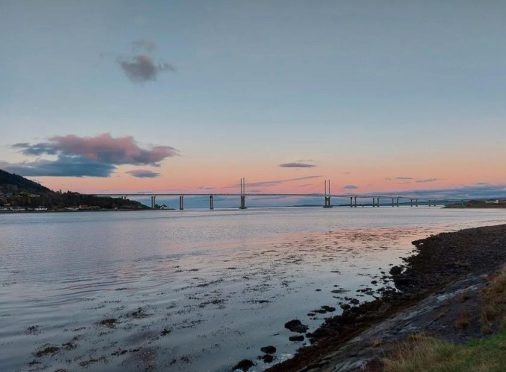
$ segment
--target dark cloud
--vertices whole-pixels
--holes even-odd
[[[156,81],[161,73],[169,71],[175,72],[176,68],[171,64],[164,62],[157,62],[153,55],[156,49],[156,45],[154,42],[147,40],[138,40],[131,43],[132,51],[130,55],[118,57],[116,61],[124,73],[132,82],[141,83],[152,81]]]
[[[343,186],[343,189],[350,190],[358,189],[358,186],[352,184],[348,184],[348,185]]]
[[[171,65],[167,63],[162,63],[158,64],[153,61],[152,57],[140,54],[135,56],[134,56],[127,60],[122,59],[118,59],[118,62],[124,72],[131,81],[139,83],[140,82],[155,81],[160,73],[167,71],[175,72],[175,68]]]
[[[50,144],[46,143],[30,144],[25,142],[23,143],[18,143],[11,146],[14,148],[21,149],[21,152],[26,155],[32,155],[36,156],[44,154],[53,155],[57,154],[57,150],[53,148],[51,148]]]
[[[150,170],[142,169],[135,169],[137,170],[132,170],[125,172],[128,174],[129,174],[134,177],[139,178],[155,178],[159,176],[161,174]]]
[[[316,167],[316,165],[311,163],[299,162],[291,162],[287,163],[284,163],[279,165],[279,167],[290,168],[311,168]]]
[[[19,143],[12,146],[18,148],[24,155],[55,155],[60,154],[66,156],[80,156],[86,159],[109,164],[119,165],[123,164],[144,165],[158,165],[158,163],[168,157],[178,156],[178,152],[175,148],[168,146],[156,146],[146,149],[139,147],[134,138],[130,136],[113,138],[110,134],[105,133],[94,137],[80,137],[75,135],[59,136],[50,138],[48,142],[33,144]]]
[[[2,166],[9,172],[18,174],[22,176],[46,176],[63,177],[67,176],[80,177],[84,176],[97,177],[108,177],[116,169],[115,165],[109,164],[87,159],[79,156],[69,156],[61,155],[55,160],[38,160],[30,162],[25,162],[13,164],[8,163]]]

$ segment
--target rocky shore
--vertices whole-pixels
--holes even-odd
[[[295,357],[272,367],[269,371],[328,371],[381,370],[381,358],[398,342],[415,333],[426,332],[453,342],[461,342],[481,336],[479,318],[480,292],[487,284],[488,275],[498,270],[506,261],[506,225],[468,229],[450,233],[443,233],[413,242],[417,251],[405,260],[405,265],[392,267],[390,273],[397,289],[384,288],[381,298],[345,309],[341,315],[330,318],[316,331],[305,335],[312,341],[310,346],[299,349]]]

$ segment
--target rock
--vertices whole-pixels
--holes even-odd
[[[273,361],[274,357],[271,355],[269,354],[267,354],[261,357],[261,359],[266,363],[271,363]]]
[[[302,335],[297,335],[295,336],[291,336],[289,337],[289,341],[296,342],[300,341],[304,341],[304,336]]]
[[[275,347],[271,345],[263,347],[260,350],[264,353],[268,354],[272,354],[276,353],[276,347]]]
[[[99,322],[100,325],[105,326],[109,328],[115,328],[116,324],[118,323],[117,319],[111,318],[107,319],[105,319]]]
[[[343,289],[334,289],[336,290],[332,290],[331,293],[340,294],[344,293],[349,292],[349,290]]]
[[[160,335],[162,336],[165,336],[171,333],[171,330],[165,328],[161,331]]]
[[[350,303],[354,305],[357,305],[361,302],[357,299],[353,298],[349,300]]]
[[[57,346],[51,345],[49,345],[36,352],[35,355],[40,358],[46,355],[51,355],[56,353],[61,349]]]
[[[326,312],[334,312],[336,310],[335,307],[330,306],[326,305],[325,305],[320,308]]]
[[[352,307],[348,304],[343,304],[345,303],[341,304],[340,303],[340,307],[344,310],[350,309]]]
[[[285,323],[284,327],[293,332],[302,333],[306,332],[308,328],[306,325],[302,324],[300,320],[295,319]]]
[[[393,266],[390,270],[390,274],[394,276],[398,275],[402,272],[403,268],[400,266]]]
[[[251,360],[245,359],[242,360],[234,366],[233,370],[235,371],[236,370],[248,371],[250,368],[254,366],[254,364]]]

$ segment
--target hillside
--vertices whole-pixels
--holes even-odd
[[[0,190],[10,190],[8,189],[14,190],[16,189],[33,192],[51,192],[51,190],[37,183],[15,174],[9,173],[0,169]]]
[[[72,192],[55,192],[37,183],[15,174],[0,170],[0,207],[4,210],[32,210],[36,208],[41,208],[53,211],[66,210],[70,209],[75,210],[113,210],[117,209],[126,210],[134,210],[149,209],[144,204],[126,199],[106,197],[99,197]]]

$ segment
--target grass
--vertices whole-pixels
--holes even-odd
[[[422,335],[413,336],[411,339],[402,344],[392,358],[384,360],[384,371],[389,372],[415,372],[422,371],[447,372],[470,371],[485,371],[489,372],[498,371],[504,371],[506,364],[506,331],[503,330],[497,334],[462,345],[458,345],[446,342],[430,337]]]
[[[493,331],[491,328],[494,323],[498,323],[500,327],[504,329],[506,325],[506,264],[491,280],[490,286],[483,291],[482,296],[483,302],[481,312],[481,321],[482,333],[489,334]]]
[[[482,304],[480,317],[483,334],[492,334],[494,324],[499,325],[499,331],[495,334],[464,344],[452,344],[423,334],[415,335],[399,345],[396,351],[383,360],[385,372],[409,372],[428,371],[441,372],[478,371],[489,372],[506,370],[506,264],[500,272],[490,279],[490,285],[482,292]],[[463,314],[457,321],[456,328],[466,327],[467,316]]]

